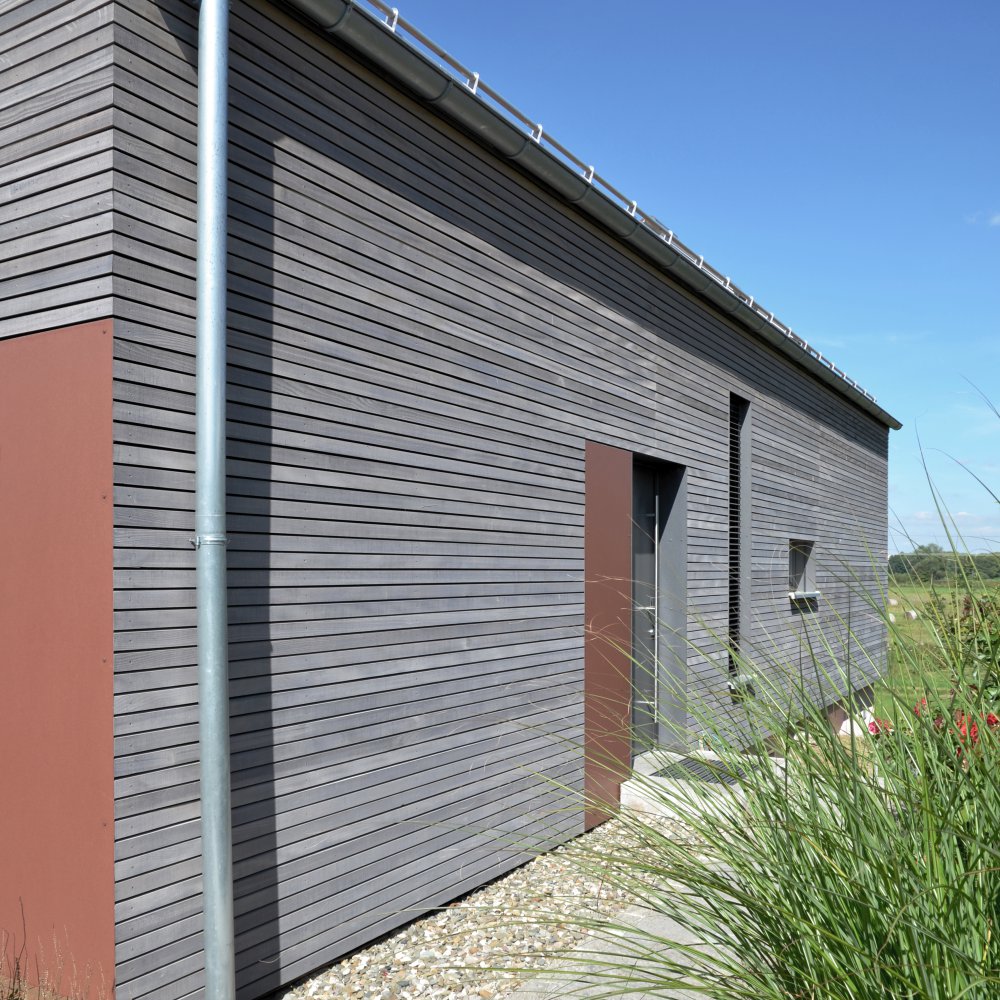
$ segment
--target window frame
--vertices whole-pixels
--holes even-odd
[[[790,539],[788,553],[789,600],[794,601],[809,601],[817,599],[820,595],[816,582],[816,545],[814,540],[804,539]]]

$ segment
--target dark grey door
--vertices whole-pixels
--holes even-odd
[[[667,463],[636,463],[633,472],[632,579],[632,700],[633,754],[639,754],[655,746],[686,745],[683,729],[685,723],[686,653],[686,511],[683,467]]]

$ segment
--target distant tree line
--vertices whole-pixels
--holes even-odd
[[[994,580],[1000,578],[1000,553],[960,554],[945,550],[940,546],[932,543],[918,546],[911,552],[892,555],[889,559],[889,570],[892,577],[901,582],[913,582],[930,583],[954,580],[964,573],[972,579]]]

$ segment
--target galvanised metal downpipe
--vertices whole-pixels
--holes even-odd
[[[196,503],[197,607],[204,937],[207,1000],[235,1000],[235,972],[230,787],[226,561],[226,399],[228,143],[228,69],[229,23],[228,0],[202,0],[199,13],[198,124],[197,366],[196,371]]]

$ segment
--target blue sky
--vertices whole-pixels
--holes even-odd
[[[970,471],[1000,493],[1000,421],[982,396],[1000,408],[1000,7],[991,0],[815,4],[783,2],[593,2],[589,0],[398,0],[400,14],[466,65],[705,257],[870,391],[905,427],[890,436],[890,552],[943,538],[920,453],[970,550],[1000,550],[1000,511]]]

